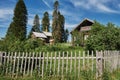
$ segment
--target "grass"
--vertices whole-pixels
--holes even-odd
[[[57,75],[51,76],[46,76],[45,74],[44,78],[41,77],[37,75],[35,75],[32,77],[27,76],[23,77],[14,77],[4,76],[0,76],[0,80],[99,80],[95,78],[95,73],[94,73],[90,70],[81,70],[81,72],[79,76],[76,76],[73,71],[72,75],[69,74],[65,76],[66,75],[61,76],[63,75],[59,76],[55,76]],[[117,70],[112,73],[108,72],[109,71],[104,72],[102,78],[100,79],[105,80],[120,80],[120,69],[118,70]]]

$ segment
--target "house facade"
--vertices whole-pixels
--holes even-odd
[[[84,46],[84,43],[86,39],[87,39],[89,35],[89,31],[91,30],[91,27],[94,23],[94,21],[87,18],[86,18],[79,23],[81,24],[79,24],[71,31],[72,39],[72,44],[74,45],[78,44],[76,45],[80,45]]]

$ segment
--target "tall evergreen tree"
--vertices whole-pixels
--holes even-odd
[[[36,32],[40,32],[40,27],[39,16],[36,14],[34,18],[32,30],[31,28],[32,33],[33,31]]]
[[[13,21],[10,25],[10,27],[8,29],[7,33],[6,38],[10,38],[12,36],[14,38],[22,41],[23,40],[26,38],[26,33],[27,33],[26,29],[27,21],[27,10],[25,4],[23,0],[18,0],[18,1],[14,10],[14,14]]]
[[[30,38],[32,34],[32,32],[40,32],[40,27],[39,16],[36,14],[34,18],[33,25],[31,29],[30,33],[28,37]]]
[[[42,20],[42,31],[50,32],[48,31],[50,31],[49,28],[50,23],[49,20],[49,15],[47,11],[46,13],[45,11],[44,16]]]
[[[59,5],[59,3],[57,0],[54,4],[53,18],[52,29],[52,34],[53,38],[55,41],[56,42],[63,42],[64,40],[64,29],[65,19],[63,15],[62,16],[58,9]]]

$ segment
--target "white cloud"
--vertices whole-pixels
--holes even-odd
[[[91,0],[93,1],[89,0],[73,0],[75,1],[72,0],[71,1],[75,7],[82,7],[86,9],[92,10],[100,12],[114,13],[119,13],[120,13],[120,12],[118,12],[118,11],[113,9],[110,7],[106,6],[106,4],[111,3],[114,1],[112,0]]]
[[[13,9],[5,8],[6,9],[3,8],[1,9],[0,10],[0,19],[4,20],[8,20],[10,16],[14,15],[13,14]]]
[[[46,2],[48,1],[42,0],[47,7],[50,8],[51,8],[49,4]]]
[[[77,24],[65,23],[65,28],[69,28],[67,29],[72,28],[73,28],[77,26],[79,24]]]
[[[119,9],[120,8],[120,4],[118,4]]]

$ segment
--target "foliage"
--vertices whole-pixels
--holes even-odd
[[[74,31],[72,33],[73,36],[72,37],[73,40],[72,41],[73,46],[76,45],[83,45],[83,33],[82,32]],[[78,38],[78,36],[79,36],[79,37]]]
[[[119,50],[120,48],[120,28],[116,27],[114,24],[110,23],[109,23],[105,26],[97,22],[95,22],[92,27],[92,30],[90,31],[90,35],[87,40],[86,43],[86,49],[91,50]]]
[[[14,10],[14,13],[13,22],[11,22],[10,27],[8,29],[6,37],[8,39],[12,37],[14,37],[14,39],[18,39],[22,41],[23,39],[24,41],[26,37],[26,33],[28,32],[26,32],[27,18],[27,10],[25,4],[23,0],[18,0],[18,1]]]
[[[9,52],[7,51],[12,52],[10,51],[15,52],[22,52],[29,51],[27,52],[33,51],[37,48],[43,46],[44,44],[44,42],[42,40],[38,39],[30,39],[23,41],[17,40],[13,42],[14,41],[10,41],[10,42],[7,40],[4,41],[0,41],[0,45],[1,43],[0,47],[0,51],[4,51]]]
[[[49,20],[49,15],[47,11],[46,13],[45,11],[44,16],[42,20],[42,31],[44,31],[49,32],[50,30],[49,31],[50,26],[49,28],[50,23]]]

